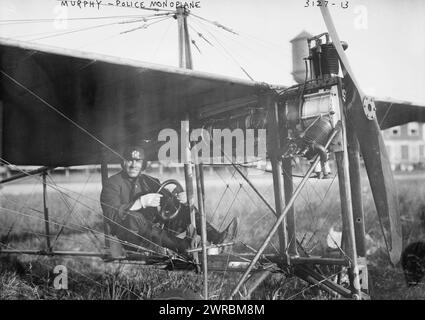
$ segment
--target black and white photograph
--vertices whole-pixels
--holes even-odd
[[[265,0],[122,1],[118,0],[0,0],[0,300],[121,300],[154,301],[147,312],[159,319],[254,315],[259,317],[271,314],[270,301],[295,300],[425,300],[425,2],[421,0]]]

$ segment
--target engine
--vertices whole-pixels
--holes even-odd
[[[303,157],[310,160],[318,154],[320,157],[320,167],[316,168],[316,172],[322,176],[329,175],[328,152],[325,147],[327,141],[341,119],[340,110],[341,93],[338,92],[337,77],[339,70],[339,62],[337,53],[333,44],[329,40],[327,32],[307,39],[307,43],[309,50],[309,56],[305,58],[306,70],[305,82],[297,86],[296,94],[284,99],[286,113],[284,117],[284,121],[287,125],[290,135],[284,145],[282,152],[283,157]],[[343,43],[344,50],[348,46]]]

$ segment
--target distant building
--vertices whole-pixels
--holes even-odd
[[[383,134],[389,157],[393,169],[408,170],[412,170],[415,168],[425,168],[425,129],[424,124],[416,122],[412,122],[404,125],[391,128],[383,131]]]

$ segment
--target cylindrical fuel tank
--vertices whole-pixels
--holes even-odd
[[[298,83],[303,83],[305,79],[305,74],[306,70],[305,67],[305,63],[303,59],[309,56],[309,52],[307,42],[308,37],[309,38],[313,36],[304,30],[294,38],[290,41],[292,45],[292,73],[294,80]]]

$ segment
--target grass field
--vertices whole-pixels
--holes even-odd
[[[149,267],[104,262],[96,258],[66,258],[36,257],[27,255],[11,256],[2,255],[0,267],[0,299],[152,299],[167,290],[184,287],[202,293],[202,276],[192,273],[164,271]],[[47,204],[51,221],[50,229],[55,250],[101,251],[103,247],[103,220],[99,202],[100,183],[98,173],[88,175],[66,177],[56,176],[49,180]],[[233,216],[238,216],[241,222],[238,240],[253,247],[259,247],[275,219],[266,206],[241,178],[230,169],[224,170],[206,175],[206,204],[208,220],[221,230]],[[0,241],[10,249],[45,249],[43,205],[40,180],[30,178],[23,182],[7,185],[1,190]],[[297,215],[297,237],[311,254],[321,254],[326,250],[325,239],[330,227],[341,229],[339,196],[337,179],[311,180],[301,194],[296,203]],[[406,288],[401,268],[390,266],[383,250],[384,246],[370,190],[365,179],[363,192],[369,252],[369,275],[372,281],[371,294],[373,299],[425,299],[425,285],[412,288]],[[406,243],[416,240],[423,236],[420,217],[425,204],[425,181],[412,176],[397,180],[403,225],[404,239]],[[287,278],[281,275],[272,275],[250,297],[256,299],[330,299],[327,295],[320,294],[297,278]],[[240,274],[227,273],[210,273],[210,299],[225,298]],[[251,173],[252,181],[268,202],[274,206],[271,175]],[[54,290],[53,285],[53,267],[60,263],[68,268],[69,290]],[[277,238],[267,250],[276,253]],[[167,174],[159,178],[163,181],[172,176]]]

